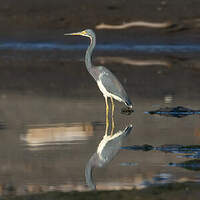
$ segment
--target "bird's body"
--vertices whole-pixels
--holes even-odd
[[[103,94],[107,101],[107,97],[113,98],[117,100],[117,101],[124,102],[127,107],[132,108],[132,104],[126,92],[120,82],[113,73],[103,66],[93,66],[91,60],[91,56],[96,43],[96,39],[95,34],[92,30],[88,29],[87,30],[80,32],[76,33],[66,34],[64,35],[80,35],[85,36],[90,38],[90,44],[86,52],[85,59],[85,63],[88,71],[95,80],[100,90]]]
[[[120,102],[124,102],[129,108],[130,106],[131,108],[132,104],[129,99],[127,94],[123,87],[119,81],[114,75],[113,73],[106,68],[102,66],[97,66],[92,69],[93,73],[97,74],[96,81],[98,86],[100,90],[103,94],[104,96],[108,97],[112,98],[111,97]]]

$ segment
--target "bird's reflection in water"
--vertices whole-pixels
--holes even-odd
[[[97,150],[91,157],[86,165],[85,172],[86,183],[90,189],[96,189],[96,186],[93,180],[92,175],[93,169],[96,167],[102,167],[109,163],[116,155],[120,149],[123,139],[131,132],[132,128],[132,124],[131,124],[125,128],[123,129],[125,130],[120,130],[117,132],[113,134],[113,129],[112,129],[110,134],[106,133],[108,132],[106,131],[104,136],[100,143],[99,144]]]

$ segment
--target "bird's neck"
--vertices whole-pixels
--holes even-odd
[[[85,63],[88,71],[90,72],[90,70],[92,67],[92,53],[96,43],[96,39],[94,35],[93,37],[90,38],[90,44],[86,52],[85,59]]]

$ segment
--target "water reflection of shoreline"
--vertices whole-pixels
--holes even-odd
[[[147,21],[139,21],[123,22],[125,23],[115,25],[111,24],[107,24],[103,23],[96,25],[96,29],[110,29],[110,30],[114,29],[118,30],[123,29],[128,29],[137,27],[141,27],[153,29],[163,29],[169,32],[177,32],[182,31],[195,29],[199,29],[200,25],[200,18],[195,18],[191,19],[184,19],[178,22],[168,21],[159,22]]]
[[[136,189],[138,190],[146,188],[151,185],[155,185],[174,182],[177,183],[191,182],[195,182],[197,181],[193,179],[188,177],[182,177],[177,179],[169,174],[162,173],[160,174],[152,174],[148,176],[143,176],[140,174],[136,175],[134,179],[120,179],[117,181],[99,181],[98,184],[98,190],[102,191],[105,190],[129,190]],[[36,184],[38,183],[20,184],[15,184],[17,185],[10,183],[4,184],[0,184],[0,196],[7,195],[22,195],[37,194],[46,192],[50,192],[54,191],[65,192],[77,191],[81,192],[88,191],[88,187],[86,187],[81,183],[66,182],[66,183],[54,185],[42,184],[43,183]]]
[[[29,147],[35,148],[33,149],[37,151],[37,147],[51,145],[56,145],[69,144],[73,142],[81,141],[86,140],[91,136],[93,135],[93,127],[92,123],[72,123],[70,124],[57,124],[45,125],[29,126],[26,133],[20,137],[21,141],[25,142],[25,144]]]
[[[157,29],[162,28],[160,29],[164,28],[168,28],[172,26],[173,25],[170,21],[158,22],[141,21],[131,21],[133,22],[129,22],[118,25],[111,25],[102,23],[98,25],[96,25],[96,29],[127,29],[133,27],[138,27],[155,28],[159,28]]]
[[[147,67],[158,66],[162,66],[167,68],[171,68],[179,66],[182,68],[188,68],[192,70],[199,70],[200,68],[200,60],[197,58],[181,57],[174,55],[167,56],[163,58],[148,58],[150,59],[144,58],[138,59],[140,58],[134,58],[119,56],[100,56],[95,59],[98,62],[100,62],[100,64],[111,63],[109,64],[116,63],[117,63],[125,65],[135,66],[139,67],[140,66]]]
[[[95,59],[101,63],[101,64],[108,63],[117,63],[129,65],[138,66],[146,66],[159,65],[167,67],[171,67],[169,66],[171,65],[169,61],[162,59],[164,60],[158,59],[146,59],[148,60],[140,59],[142,60],[138,59],[133,59],[126,57],[112,56],[114,57],[110,56],[106,56],[104,57],[98,57]]]

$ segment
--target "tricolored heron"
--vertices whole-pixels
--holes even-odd
[[[114,113],[114,103],[113,98],[121,102],[125,103],[125,104],[128,108],[132,108],[132,104],[125,90],[119,81],[113,73],[103,66],[93,66],[91,61],[92,53],[96,43],[96,37],[94,31],[90,29],[86,29],[86,30],[80,32],[63,34],[66,35],[76,35],[88,37],[90,38],[90,44],[86,52],[85,59],[85,63],[88,71],[96,81],[98,86],[100,90],[103,94],[105,99],[106,107],[106,127],[108,127],[108,112],[109,108],[108,105],[107,98],[110,97],[112,105],[112,117]],[[113,121],[113,125],[114,127],[114,123]]]
[[[128,126],[123,130],[121,130],[116,133],[112,135],[107,135],[105,134],[103,138],[99,144],[96,152],[92,155],[87,164],[85,170],[85,174],[86,182],[90,189],[96,189],[96,187],[93,181],[92,174],[93,169],[96,167],[102,167],[109,163],[116,155],[120,149],[124,138],[127,136],[128,136],[132,129],[132,124],[131,124]]]

